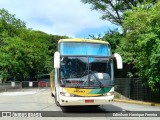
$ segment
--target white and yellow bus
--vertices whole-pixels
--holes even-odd
[[[116,53],[112,55],[111,50],[111,48],[108,42],[98,40],[80,39],[61,39],[58,43],[58,51],[54,53],[54,69],[50,74],[50,79],[51,93],[55,98],[55,102],[57,106],[63,106],[96,105],[103,105],[112,103],[114,96],[114,77],[113,62],[113,58],[116,58],[117,62],[117,68],[120,69],[122,68],[122,60],[120,55]]]

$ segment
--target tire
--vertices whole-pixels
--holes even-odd
[[[56,106],[60,106],[59,102],[57,100],[57,94],[55,90],[55,102]]]
[[[54,95],[51,91],[51,96],[54,97]]]

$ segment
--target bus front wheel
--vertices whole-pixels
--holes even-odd
[[[60,106],[59,102],[57,100],[57,94],[55,90],[55,104],[58,106]]]

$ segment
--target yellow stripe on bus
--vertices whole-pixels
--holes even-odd
[[[64,88],[66,91],[67,92],[71,94],[77,95],[80,96],[98,96],[101,94],[88,94],[93,90],[91,89],[87,89],[73,88]]]

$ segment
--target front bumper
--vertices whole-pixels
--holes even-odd
[[[114,95],[109,96],[105,96],[91,97],[69,97],[61,96],[60,94],[60,98],[59,102],[60,106],[81,106],[88,105],[86,106],[91,105],[101,105],[112,104],[114,96]],[[86,102],[88,103],[85,102],[86,100],[91,101],[95,101],[90,103]]]

